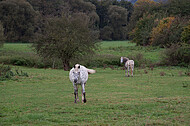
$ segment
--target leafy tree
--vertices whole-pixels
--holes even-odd
[[[190,45],[188,44],[189,45],[185,44],[173,44],[169,47],[171,48],[166,48],[164,52],[163,52],[161,56],[162,56],[162,60],[161,62],[166,65],[171,65],[178,66],[176,65],[184,66],[188,66],[190,63]]]
[[[113,5],[109,7],[108,12],[110,22],[110,26],[113,28],[113,33],[112,38],[115,40],[122,40],[126,39],[126,35],[125,32],[126,34],[125,28],[126,30],[127,21],[128,13],[126,9],[125,8],[114,5]]]
[[[96,12],[99,17],[99,29],[101,29],[108,25],[109,21],[108,12],[109,5],[111,5],[111,1],[109,0],[97,1],[99,0],[90,0],[96,7]]]
[[[34,10],[39,11],[42,16],[45,17],[52,17],[56,16],[60,17],[61,16],[65,6],[65,1],[61,0],[26,0],[33,6]]]
[[[24,42],[32,41],[34,39],[35,33],[38,29],[37,25],[36,27],[38,16],[39,16],[38,14],[29,3],[23,0],[8,0],[4,1],[1,1],[0,4],[0,18],[4,28],[5,38],[6,36],[6,41],[13,42],[17,41]]]
[[[64,16],[61,18],[55,18],[49,22],[49,28],[48,26],[46,30],[47,32],[46,33],[39,41],[35,42],[34,46],[39,54],[44,57],[54,58],[58,58],[62,60],[64,70],[68,70],[69,68],[70,63],[72,59],[77,58],[80,60],[80,56],[92,53],[95,47],[95,39],[91,31],[88,27],[89,23],[89,17],[83,13],[78,13],[68,17]]]
[[[105,26],[104,28],[100,30],[100,38],[103,40],[112,40],[112,37],[113,31],[112,27],[108,26]]]
[[[169,33],[165,30],[168,30],[171,26],[172,22],[174,21],[175,17],[166,17],[168,18],[164,18],[161,20],[160,21],[157,27],[153,28],[151,35],[151,44],[153,45],[157,45],[155,46],[161,45],[163,46],[165,42],[163,39],[165,35],[165,41],[167,39],[166,37],[169,35],[165,33]]]
[[[189,19],[177,17],[166,17],[168,18],[164,18],[161,20],[160,21],[157,27],[153,28],[151,35],[151,44],[154,46],[158,46],[162,47],[166,46],[169,47],[173,44],[176,43],[180,43],[181,41],[181,35],[183,31],[183,27],[187,24],[187,20]]]
[[[156,24],[154,21],[155,20],[155,16],[153,15],[147,15],[149,16],[145,16],[139,20],[135,28],[130,34],[131,38],[133,39],[132,41],[136,43],[138,45],[145,46],[150,45],[150,37],[152,29]]]
[[[176,15],[185,16],[189,16],[190,14],[190,1],[188,0],[168,0],[165,4],[165,6],[164,4],[165,8],[169,14],[173,16]]]
[[[131,2],[124,0],[119,0],[121,1],[115,0],[113,1],[113,5],[116,5],[124,8],[127,9],[128,16],[127,20],[128,22],[130,18],[133,11],[133,6]]]
[[[99,20],[99,17],[96,12],[96,6],[90,2],[86,2],[82,0],[66,0],[67,6],[67,10],[70,10],[66,13],[72,15],[74,13],[84,13],[88,16],[90,20],[89,21],[89,27],[93,29],[97,29]]]
[[[151,15],[155,15],[155,11],[156,13],[160,7],[160,3],[150,0],[138,0],[134,5],[134,10],[131,16],[130,21],[128,26],[129,30],[130,30],[134,29],[138,21],[142,18],[144,17],[142,16]]]
[[[181,36],[181,40],[186,43],[190,44],[190,20],[188,24],[188,25],[183,28],[183,31]]]

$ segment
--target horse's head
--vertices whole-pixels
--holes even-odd
[[[74,65],[74,69],[73,73],[74,83],[75,83],[79,80],[80,72],[80,66],[81,65],[78,64]]]
[[[120,58],[120,63],[123,63],[123,57]]]
[[[120,60],[121,63],[124,63],[129,60],[129,59],[125,57],[121,57]]]

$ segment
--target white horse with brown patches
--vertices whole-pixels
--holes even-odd
[[[81,85],[82,89],[81,88],[82,96],[82,102],[86,103],[85,90],[85,85],[88,79],[88,74],[92,74],[96,72],[95,70],[89,69],[81,65],[77,64],[70,70],[69,76],[70,80],[73,83],[74,91],[75,98],[75,102],[76,104],[78,100],[79,102],[78,93],[78,89],[77,85]]]
[[[129,60],[129,58],[123,57],[120,58],[121,63],[124,63],[125,69],[125,76],[129,76],[127,77],[131,76],[128,74],[130,73],[129,70],[131,70],[131,75],[133,78],[134,65],[134,61],[133,60]],[[127,71],[128,71],[128,72],[127,73]]]

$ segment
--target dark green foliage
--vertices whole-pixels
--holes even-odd
[[[190,20],[188,24],[188,25],[183,28],[183,31],[181,35],[181,40],[186,43],[190,44]]]
[[[160,29],[160,32],[156,32],[158,33],[154,35],[154,40],[153,38],[151,44],[154,46],[166,47],[170,47],[173,44],[182,42],[181,41],[181,35],[183,31],[184,26],[188,25],[187,24],[188,19],[177,17],[175,19],[170,22],[172,23],[168,23],[168,25],[166,21],[166,27],[163,27],[161,31]],[[160,28],[156,29],[158,30]],[[160,26],[156,26],[158,27]]]
[[[86,66],[91,67],[104,67],[105,65],[109,67],[110,66],[120,66],[120,60],[119,62],[120,57],[118,56],[113,55],[109,54],[111,55],[95,55],[87,60],[86,58],[86,60],[84,59],[82,63],[83,64]]]
[[[143,54],[141,53],[138,53],[134,54],[130,54],[128,57],[129,59],[134,60],[135,66],[135,67],[139,67],[146,64],[148,65],[147,61],[148,62],[146,59],[145,59]]]
[[[113,30],[112,37],[113,40],[125,40],[127,35],[126,33],[126,29],[128,14],[127,9],[125,9],[125,8],[114,5],[110,6],[109,6],[108,10],[109,20],[110,20],[110,24],[109,24]]]
[[[186,44],[178,45],[180,44],[174,44],[172,45],[170,46],[172,47],[165,49],[164,53],[163,51],[162,59],[161,63],[167,65],[171,65],[178,66],[176,65],[185,66],[189,66],[190,64],[190,46]]]
[[[144,19],[144,16],[150,15],[154,15],[158,14],[160,6],[161,5],[157,2],[155,2],[151,0],[138,0],[134,5],[134,11],[133,11],[131,16],[130,19],[128,26],[128,29],[131,31],[135,28],[139,20],[140,21],[143,17]]]
[[[14,73],[12,72],[10,67],[8,66],[1,65],[0,68],[0,81],[6,80],[7,79],[11,79],[14,75]]]
[[[35,34],[38,30],[37,28],[38,16],[39,16],[38,14],[29,3],[23,0],[7,0],[5,1],[1,1],[0,4],[0,18],[4,28],[4,34],[6,38],[6,41],[13,42],[19,41],[22,42],[28,42],[33,40],[31,39],[34,39]]]
[[[86,14],[89,18],[89,28],[91,28],[93,30],[98,30],[99,17],[96,12],[96,6],[90,2],[86,2],[82,0],[66,0],[66,2],[64,3],[66,3],[65,7],[64,14],[69,15],[69,16],[74,14],[77,13],[82,13]]]
[[[164,6],[167,11],[170,15],[176,15],[185,16],[189,16],[190,14],[190,1],[188,0],[168,0]]]
[[[15,72],[13,72],[12,68],[10,66],[0,65],[0,81],[8,80],[13,79],[14,76],[23,76],[28,77],[29,76],[28,73],[24,72],[23,71],[18,69],[19,68],[15,69]]]
[[[89,23],[89,17],[83,13],[76,13],[71,16],[72,17],[67,17],[63,16],[62,18],[55,18],[57,19],[50,20],[49,25],[46,30],[46,34],[38,41],[34,44],[34,46],[37,51],[37,53],[43,57],[48,58],[53,58],[57,59],[58,58],[62,61],[64,70],[68,70],[69,68],[70,60],[74,58],[79,58],[80,60],[80,57],[87,54],[91,54],[94,50],[95,46],[95,37],[91,31],[88,27]]]
[[[108,26],[103,27],[105,28],[100,29],[100,38],[103,40],[112,40],[112,37],[113,31],[112,27]]]
[[[155,18],[155,16],[149,15],[147,16],[145,16],[139,20],[135,28],[130,34],[131,38],[133,38],[133,40],[132,41],[136,43],[138,45],[145,46],[150,45],[150,37],[152,29],[155,24],[154,22]]]
[[[44,17],[48,17],[61,16],[63,12],[65,4],[63,0],[26,0],[33,6],[34,10],[41,12],[39,13]]]
[[[101,1],[97,0],[85,0],[92,2],[96,7],[96,13],[98,14],[99,18],[99,19],[100,39],[105,40],[126,40],[128,37],[128,31],[126,28],[128,22],[130,17],[133,10],[133,6],[130,2],[123,0],[119,1],[115,0],[109,1],[111,0],[105,0]]]

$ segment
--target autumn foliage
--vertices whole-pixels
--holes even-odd
[[[151,45],[157,45],[155,46],[161,45],[162,45],[162,46],[166,44],[165,42],[166,42],[168,37],[170,33],[169,32],[169,28],[170,30],[173,20],[174,22],[175,17],[169,17],[165,18],[164,17],[161,21],[160,19],[159,25],[158,23],[157,27],[153,28],[151,33],[151,37],[150,41]]]

